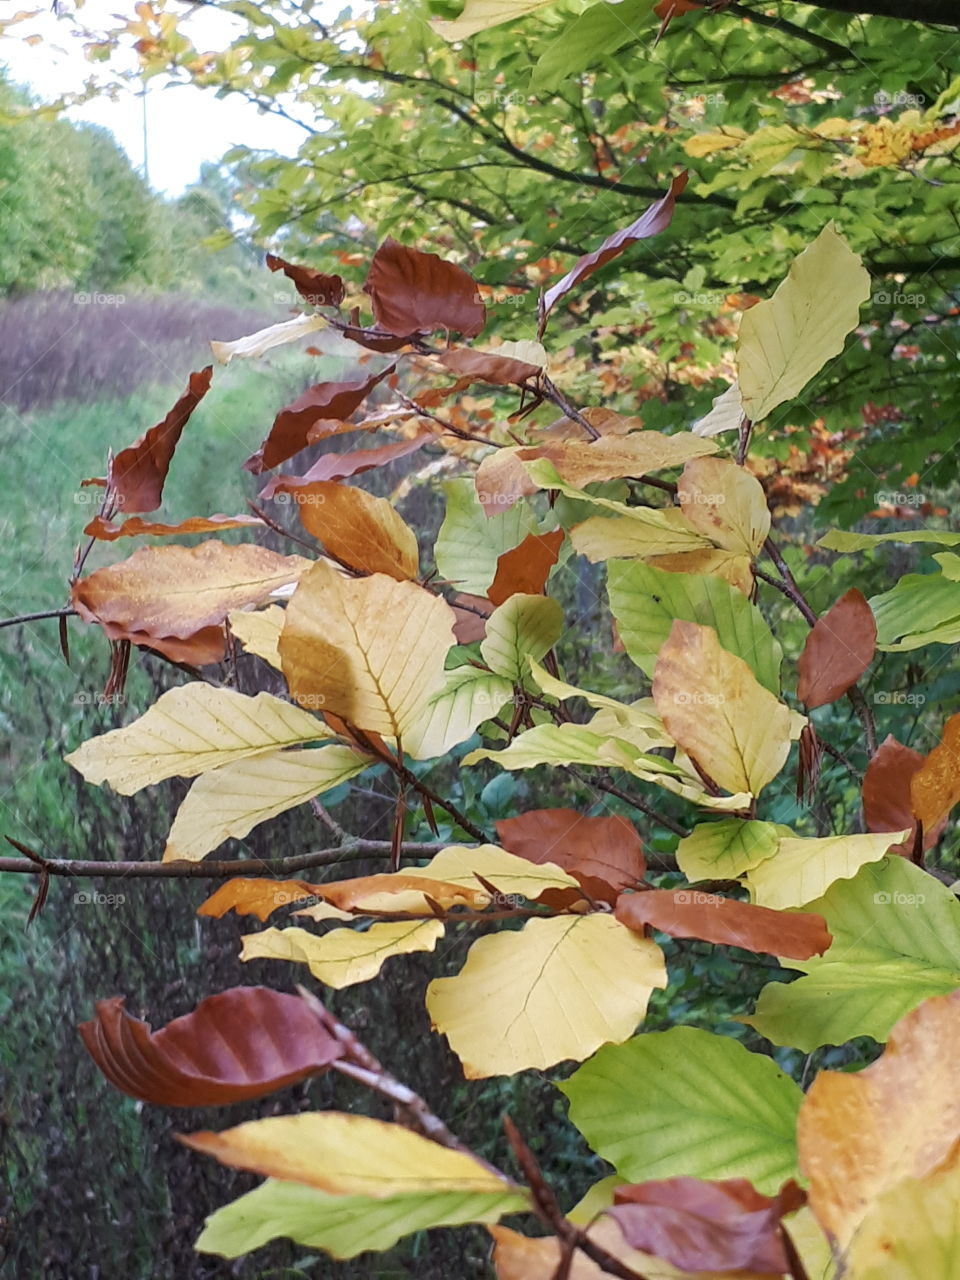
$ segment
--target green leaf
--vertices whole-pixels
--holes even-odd
[[[687,837],[680,840],[677,849],[677,864],[688,880],[734,879],[776,854],[783,829],[769,822],[743,820],[738,818],[726,818],[719,821],[699,824]]]
[[[456,1226],[470,1222],[494,1222],[507,1213],[524,1211],[527,1199],[520,1193],[428,1192],[393,1196],[385,1199],[362,1196],[337,1196],[301,1183],[271,1179],[212,1214],[195,1246],[199,1252],[234,1258],[258,1248],[277,1237],[287,1237],[303,1245],[320,1249],[341,1260],[369,1251],[383,1252],[407,1234],[439,1226]]]
[[[481,656],[493,672],[514,682],[521,682],[528,671],[527,658],[541,659],[559,639],[563,631],[563,614],[559,603],[552,598],[540,595],[514,594],[495,610],[487,622],[485,637],[480,647]]]
[[[620,4],[610,4],[603,1],[592,5],[565,27],[560,35],[549,44],[534,66],[530,87],[532,92],[553,92],[568,79],[579,74],[601,58],[615,53],[625,45],[642,41],[654,34],[650,22],[654,0],[625,0]]]
[[[833,883],[841,879],[852,879],[863,865],[881,859],[893,843],[910,836],[910,830],[897,833],[855,834],[817,839],[787,838],[780,841],[776,856],[750,870],[745,878],[754,902],[762,906],[780,910],[803,906],[822,896]]]
[[[814,242],[793,261],[788,274],[771,299],[759,303],[743,314],[737,356],[740,389],[746,417],[759,422],[780,404],[797,396],[828,361],[842,352],[846,337],[859,323],[860,305],[870,297],[870,278],[859,259],[833,225],[829,223]]]
[[[509,680],[474,666],[463,666],[444,672],[444,687],[433,696],[424,710],[422,717],[404,736],[402,745],[406,754],[420,760],[443,756],[455,746],[465,741],[481,723],[497,715],[502,706],[513,696],[513,686]]]
[[[560,1087],[570,1100],[570,1117],[597,1153],[610,1162],[620,1176],[632,1182],[686,1175],[707,1179],[748,1177],[761,1192],[774,1192],[784,1180],[797,1175],[796,1120],[803,1094],[769,1057],[750,1053],[738,1041],[691,1027],[677,1027],[668,1031],[641,1035],[620,1046],[605,1046]]]
[[[929,996],[946,994],[960,986],[960,904],[945,885],[904,859],[895,856],[864,866],[853,880],[837,880],[823,897],[805,905],[805,910],[823,915],[835,941],[823,956],[807,962],[784,962],[807,975],[791,983],[771,983],[762,990],[755,1014],[743,1020],[776,1044],[790,1045],[807,1052],[825,1044],[842,1044],[855,1036],[868,1035],[883,1043],[896,1022]]]
[[[471,479],[459,479],[445,482],[446,514],[435,543],[435,559],[439,572],[462,592],[484,596],[495,578],[499,556],[519,545],[535,528],[535,522],[529,508],[522,503],[487,518]]]
[[[896,542],[908,544],[921,543],[935,543],[950,546],[960,544],[960,532],[923,529],[919,530],[907,530],[878,534],[869,534],[832,530],[819,540],[818,546],[840,553],[852,553],[872,549],[878,543]]]
[[[909,574],[901,578],[891,590],[872,598],[869,602],[876,618],[878,647],[885,649],[912,649],[931,642],[951,643],[950,637],[960,631],[960,585],[941,574]]]
[[[758,609],[738,590],[718,577],[668,572],[640,562],[610,562],[607,573],[610,604],[627,653],[640,669],[652,678],[658,653],[669,634],[675,619],[711,626],[716,632],[721,646],[745,660],[761,684],[771,692],[779,696],[782,649]]]

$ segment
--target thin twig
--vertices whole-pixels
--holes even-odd
[[[0,619],[0,629],[46,619],[63,618],[77,615],[77,610],[69,606],[63,608],[33,612],[4,619]]]

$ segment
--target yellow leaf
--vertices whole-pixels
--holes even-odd
[[[566,482],[581,488],[588,484],[627,476],[634,477],[683,464],[689,459],[715,453],[718,447],[712,442],[686,432],[667,435],[653,431],[640,431],[621,436],[604,436],[594,441],[570,440],[536,448],[536,452],[548,458]],[[520,459],[534,450],[521,451]]]
[[[645,1013],[651,991],[668,985],[662,952],[655,943],[631,933],[607,913],[530,920],[521,931],[505,931],[483,937],[472,945],[464,968],[454,977],[433,980],[427,991],[427,1006],[434,1027],[445,1035],[462,1062],[465,1075],[471,1079],[547,1067],[569,1058],[583,1060],[604,1043],[620,1043],[632,1035]]]
[[[860,305],[870,297],[870,278],[858,257],[830,222],[815,241],[793,261],[788,275],[770,299],[754,305],[742,317],[738,350],[739,381],[745,414],[756,423],[782,403],[797,396],[828,360],[842,353],[846,336],[858,325]]]
[[[174,776],[192,777],[241,759],[271,753],[282,747],[328,738],[332,733],[321,720],[265,692],[253,697],[197,682],[165,692],[145,714],[129,725],[89,740],[64,758],[90,782],[100,785],[107,781],[120,794],[129,795],[149,785]]]
[[[211,341],[210,345],[215,359],[222,364],[227,364],[234,358],[255,358],[278,346],[294,341],[327,326],[327,320],[320,315],[302,315],[274,325],[242,338],[229,342]]]
[[[818,839],[785,838],[781,840],[777,853],[750,870],[745,879],[755,903],[765,907],[783,909],[802,906],[822,896],[835,880],[853,878],[862,865],[881,859],[892,844],[909,836],[909,830],[900,833],[858,834]]]
[[[424,868],[405,868],[405,875],[440,880],[472,890],[479,888],[478,873],[505,897],[535,900],[549,889],[579,888],[578,881],[551,862],[537,864],[494,845],[451,846],[438,853]]]
[[[403,745],[406,754],[418,760],[430,759],[446,755],[451,748],[465,741],[479,725],[497,715],[504,704],[513,697],[513,686],[510,680],[470,665],[443,672],[444,684],[430,699],[416,724],[406,732]]]
[[[678,483],[678,501],[689,523],[717,546],[739,556],[756,557],[769,533],[771,520],[763,489],[758,480],[744,468],[729,460],[710,458],[697,458],[686,463]]]
[[[373,760],[348,746],[330,745],[319,749],[303,751],[283,751],[241,760],[206,773],[194,783],[177,812],[163,856],[163,861],[198,860],[230,838],[242,839],[257,825],[300,804],[354,776],[372,764]]]
[[[453,20],[432,19],[430,25],[440,36],[449,41],[461,41],[480,32],[543,8],[552,0],[468,0],[459,17]]]
[[[289,603],[279,647],[283,669],[293,698],[300,704],[337,715],[353,726],[396,739],[421,719],[431,698],[444,687],[444,658],[453,641],[454,613],[445,601],[413,583],[397,581],[382,574],[355,580],[347,579],[326,562],[319,562],[303,577]]]
[[[751,557],[716,548],[709,548],[678,554],[652,557],[647,560],[652,567],[671,572],[717,577],[729,583],[747,596],[751,596],[755,582]]]
[[[282,669],[277,645],[284,621],[284,610],[276,605],[271,605],[267,609],[254,611],[241,610],[232,612],[227,616],[232,633],[241,643],[245,651],[261,658],[277,670]]]
[[[790,751],[791,716],[788,708],[758,682],[746,661],[722,648],[713,629],[677,619],[658,655],[653,682],[653,696],[666,728],[677,744],[721,787],[733,793],[746,792],[755,795],[780,772]]]
[[[845,1259],[844,1275],[851,1280],[956,1280],[960,1258],[960,1159],[955,1155],[945,1165],[922,1178],[907,1178],[878,1197],[859,1230]]]
[[[321,936],[298,927],[274,928],[244,936],[241,961],[264,958],[306,963],[312,975],[325,985],[339,989],[369,980],[377,975],[387,959],[393,956],[423,951],[433,951],[444,932],[444,922],[433,919],[424,921],[392,921],[376,923],[365,929],[337,928]]]
[[[681,510],[673,508],[657,509],[633,508],[637,514],[626,517],[592,517],[570,528],[570,539],[576,551],[594,563],[614,558],[645,558],[713,549],[708,540],[692,528]]]
[[[387,499],[373,496],[361,488],[332,481],[317,481],[291,490],[288,496],[297,504],[301,522],[308,532],[322,542],[329,554],[339,562],[368,574],[381,573],[398,580],[415,579],[419,570],[419,549],[416,535]]]
[[[739,146],[748,135],[742,129],[730,127],[720,131],[711,131],[695,134],[685,140],[683,145],[686,153],[692,157],[699,158],[714,154],[719,151],[733,149]]]
[[[797,1124],[801,1168],[810,1183],[810,1204],[821,1226],[846,1250],[868,1213],[908,1178],[924,1179],[955,1156],[960,1138],[960,1092],[956,1088],[956,1065],[960,1057],[960,990],[928,999],[896,1023],[882,1057],[856,1074],[823,1070],[818,1074],[803,1102]]]
[[[473,1156],[440,1145],[403,1126],[359,1115],[327,1111],[273,1117],[251,1121],[219,1133],[201,1132],[180,1137],[187,1146],[214,1156],[222,1163],[272,1177],[306,1184],[337,1195],[362,1195],[379,1199],[412,1192],[502,1192],[516,1188],[509,1181],[481,1165]]]

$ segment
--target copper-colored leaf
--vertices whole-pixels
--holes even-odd
[[[520,498],[537,492],[537,487],[519,457],[519,450],[512,448],[500,448],[483,458],[475,474],[475,483],[478,499],[487,517],[492,517],[513,507]]]
[[[622,894],[617,901],[616,918],[639,933],[646,925],[677,937],[695,938],[780,957],[803,960],[825,953],[833,939],[822,917],[813,913],[775,910],[695,890],[666,889]]]
[[[313,268],[293,264],[275,255],[267,253],[266,258],[266,265],[272,272],[281,271],[293,283],[301,297],[310,305],[338,307],[345,296],[345,285],[340,275],[323,273]]]
[[[612,234],[595,250],[581,257],[569,272],[547,290],[543,298],[540,329],[541,335],[549,314],[555,304],[573,288],[616,257],[632,244],[661,232],[671,223],[677,196],[683,192],[687,184],[688,174],[686,170],[673,179],[669,191],[629,226]]]
[[[476,283],[462,268],[435,255],[412,249],[388,237],[378,249],[373,259],[364,289],[370,296],[377,325],[393,334],[405,335],[442,329],[459,331],[464,337],[476,337],[484,327],[486,316]]]
[[[256,516],[242,514],[234,516],[216,514],[208,517],[191,517],[176,524],[148,521],[136,516],[130,518],[118,524],[97,516],[84,528],[84,534],[99,540],[114,541],[121,537],[136,536],[171,536],[206,533],[216,533],[237,528],[264,527],[264,522]]]
[[[260,498],[265,500],[274,497],[279,493],[290,493],[314,482],[339,480],[377,468],[417,451],[426,443],[435,438],[432,432],[424,432],[414,437],[366,450],[357,450],[346,453],[326,453],[302,476],[287,475],[283,474],[274,477],[260,493]]]
[[[382,573],[398,580],[415,579],[419,569],[419,550],[416,535],[387,499],[373,496],[362,489],[330,481],[319,481],[294,488],[290,491],[304,529],[322,542],[328,553],[341,563],[368,574]]]
[[[393,369],[392,363],[382,371],[355,382],[329,382],[316,384],[278,414],[269,434],[258,451],[245,461],[243,468],[255,474],[272,469],[304,449],[310,442],[311,430],[322,423],[328,423],[330,428],[322,434],[332,434],[352,428],[343,426],[343,421],[356,411],[370,393]]]
[[[928,755],[912,778],[910,785],[913,814],[922,824],[925,830],[932,829],[944,820],[960,799],[960,713],[956,713],[945,723],[941,741]]]
[[[799,662],[798,698],[810,709],[834,702],[857,682],[872,660],[876,649],[877,626],[872,610],[861,592],[854,587],[845,593],[826,614],[820,617],[808,635]]]
[[[911,795],[911,780],[924,761],[922,754],[903,745],[892,735],[888,735],[868,764],[862,786],[862,802],[865,823],[868,831],[878,833],[900,831],[909,828],[916,829],[916,820],[913,814]],[[944,821],[929,829],[924,830],[923,843],[925,850],[934,847],[943,831]],[[913,847],[913,838],[891,847],[889,852],[909,856]]]
[[[223,1105],[268,1094],[326,1068],[343,1053],[340,1044],[330,1036],[304,1001],[294,996],[259,987],[233,988],[202,1001],[192,1013],[176,1019],[157,1032],[125,1012],[123,996],[97,1002],[95,1019],[78,1027],[87,1049],[109,1082],[132,1098],[167,1106],[202,1106]]]
[[[499,355],[495,352],[479,351],[463,347],[447,350],[438,356],[439,363],[456,375],[495,385],[520,385],[542,372],[538,366],[506,356]]]
[[[222,626],[205,627],[186,637],[159,635],[110,623],[100,623],[107,638],[114,642],[126,641],[139,647],[154,650],[173,662],[190,667],[196,667],[218,663],[223,660],[226,648],[226,633]],[[87,621],[97,622],[96,618],[86,618]]]
[[[265,922],[273,912],[284,906],[316,899],[322,891],[319,887],[297,879],[276,880],[263,877],[236,877],[227,881],[205,900],[197,910],[197,915],[220,918],[233,909],[238,915],[253,915]]]
[[[110,624],[129,633],[145,633],[143,644],[149,636],[188,638],[207,628],[221,625],[230,611],[265,601],[276,588],[295,582],[312,563],[298,556],[285,556],[251,543],[231,546],[212,539],[190,549],[182,546],[143,547],[121,563],[100,569],[73,585],[72,603],[84,621]]]
[[[498,606],[514,594],[542,594],[550,570],[556,562],[563,542],[564,534],[563,529],[544,534],[531,533],[516,547],[498,556],[496,576],[488,592],[489,600]]]
[[[452,605],[456,618],[454,633],[455,640],[460,644],[469,644],[484,638],[486,631],[486,621],[495,609],[493,604],[488,598],[461,593],[453,598]]]
[[[791,1269],[780,1229],[781,1217],[798,1209],[806,1200],[803,1192],[793,1180],[785,1184],[775,1199],[759,1194],[745,1178],[711,1182],[686,1176],[615,1188],[615,1206],[607,1212],[617,1221],[628,1244],[686,1271],[746,1271],[778,1278]]]
[[[201,371],[191,373],[188,388],[161,422],[147,431],[135,443],[119,452],[113,460],[108,480],[113,489],[117,505],[123,512],[149,512],[157,509],[161,503],[163,487],[169,466],[183,430],[192,413],[211,386],[212,366],[208,366]]]
[[[588,817],[568,808],[534,810],[496,823],[500,844],[509,851],[538,864],[548,862],[558,865],[574,876],[591,896],[613,901],[618,891],[642,881],[646,868],[641,839],[629,820],[619,816]]]

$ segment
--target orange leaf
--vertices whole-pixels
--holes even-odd
[[[621,894],[616,905],[616,918],[638,933],[647,925],[676,937],[696,938],[780,957],[806,960],[827,950],[832,940],[823,918],[813,913],[775,910],[693,890],[653,890]]]
[[[205,900],[197,910],[197,915],[220,918],[233,909],[238,915],[253,915],[265,922],[270,915],[280,907],[320,896],[322,888],[297,879],[278,880],[259,877],[236,877],[227,881]]]
[[[308,532],[322,542],[329,555],[341,563],[368,574],[382,573],[399,581],[416,578],[419,568],[419,549],[416,536],[387,499],[373,496],[362,489],[330,481],[315,481],[289,490],[284,485],[281,491],[288,492],[297,506],[301,523]]]
[[[613,901],[618,891],[642,881],[646,868],[641,839],[631,823],[621,816],[587,817],[569,808],[531,810],[518,816],[497,821],[496,828],[502,848],[538,864],[549,862],[559,866],[574,876],[592,897]]]
[[[515,594],[542,594],[550,570],[557,560],[564,536],[564,530],[560,529],[543,535],[531,533],[516,547],[499,555],[495,578],[488,591],[488,597],[493,604],[498,606]]]
[[[916,829],[916,820],[913,814],[911,794],[911,780],[924,761],[923,755],[899,743],[892,734],[888,736],[868,763],[862,787],[862,801],[865,823],[868,831],[880,833]],[[924,830],[923,842],[925,850],[934,846],[939,839],[945,825],[942,821],[932,828]],[[913,839],[909,839],[893,847],[887,852],[908,856],[912,853]]]
[[[339,306],[345,295],[344,282],[340,276],[325,274],[313,268],[292,264],[277,256],[267,253],[265,262],[268,268],[273,272],[282,271],[286,277],[292,281],[301,297],[311,306]]]
[[[342,1055],[341,1046],[328,1033],[302,999],[261,987],[233,988],[202,1001],[193,1012],[175,1020],[157,1032],[123,1011],[124,996],[97,1002],[95,1019],[79,1026],[85,1046],[110,1083],[133,1098],[166,1106],[204,1106],[223,1105],[261,1096],[287,1086],[325,1068]]]
[[[913,813],[922,824],[925,831],[933,828],[945,818],[960,799],[960,713],[956,713],[946,722],[941,743],[930,752],[911,780],[911,797]]]
[[[157,536],[183,535],[216,532],[238,528],[265,527],[264,522],[256,516],[248,515],[229,516],[216,514],[209,517],[192,517],[176,524],[148,521],[136,516],[128,519],[119,524],[107,521],[100,516],[95,517],[84,529],[84,534],[101,540],[114,541],[121,537],[150,535]]]
[[[810,709],[834,702],[856,683],[872,661],[876,646],[877,628],[875,618],[865,598],[859,590],[852,588],[843,595],[826,614],[819,618],[807,637],[799,662],[798,698]]]
[[[483,352],[461,347],[448,350],[438,356],[439,363],[456,375],[474,381],[480,381],[495,385],[520,385],[542,372],[538,366],[510,357],[500,356],[493,352]]]

